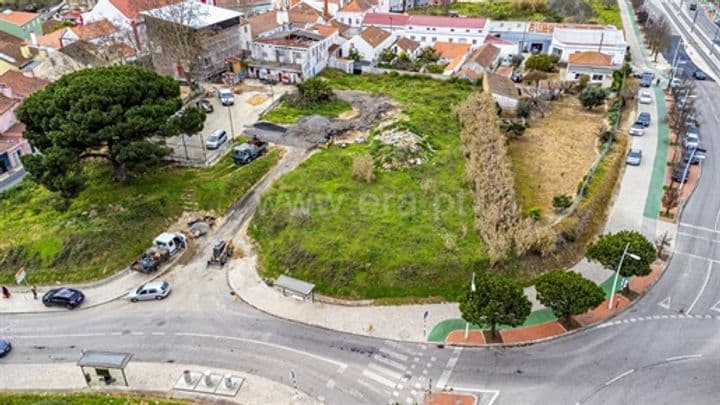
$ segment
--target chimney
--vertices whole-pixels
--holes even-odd
[[[329,9],[328,0],[324,0],[323,17],[326,23],[327,22],[330,20],[331,16],[329,12]]]

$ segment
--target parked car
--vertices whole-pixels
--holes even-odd
[[[6,355],[11,351],[12,347],[11,343],[7,340],[2,338],[0,338],[0,357],[4,357]]]
[[[644,125],[637,123],[636,123],[631,126],[629,130],[629,134],[635,136],[642,136],[644,135],[645,127]]]
[[[697,80],[706,80],[707,77],[706,76],[704,72],[700,70],[697,70],[693,72],[693,77]]]
[[[221,129],[216,129],[218,130],[213,131],[206,141],[206,145],[207,149],[216,149],[220,147],[224,143],[227,141],[227,135],[225,130]]]
[[[688,128],[690,126],[699,127],[700,125],[700,124],[694,115],[692,115],[686,119],[685,124]]]
[[[648,72],[644,72],[640,80],[639,86],[644,87],[651,87],[654,75],[652,73]]]
[[[671,88],[675,89],[683,87],[683,81],[679,78],[676,77],[671,80],[670,85]]]
[[[84,294],[76,289],[65,287],[60,288],[50,289],[42,298],[43,304],[46,306],[62,306],[69,309],[73,309],[80,305],[84,300]]]
[[[201,99],[196,102],[196,106],[199,110],[204,112],[207,113],[211,113],[215,110],[213,106],[209,100],[205,98]]]
[[[234,96],[231,90],[229,89],[218,89],[217,91],[218,97],[220,100],[223,106],[229,106],[234,105]]]
[[[257,138],[254,138],[250,141],[234,147],[232,157],[235,163],[242,165],[247,164],[254,160],[265,153],[266,153],[268,143],[261,141]]]
[[[695,3],[690,3],[689,6],[688,5],[690,11],[696,11],[697,9],[697,4]]]
[[[651,95],[650,92],[646,91],[641,91],[640,94],[639,99],[639,103],[644,104],[652,104],[653,100]]]
[[[699,164],[702,159],[703,154],[697,150],[695,149],[685,149],[684,153],[683,154],[683,160],[682,160],[684,164],[690,163],[691,165],[695,165]]]
[[[639,114],[635,123],[643,125],[644,127],[648,127],[650,125],[651,121],[651,114],[648,112],[643,112]]]
[[[128,299],[132,302],[147,300],[161,300],[167,297],[171,293],[171,288],[168,282],[159,280],[155,280],[143,284],[129,292]]]
[[[698,134],[690,133],[686,133],[684,137],[683,138],[683,147],[686,149],[690,149],[697,148],[699,145],[699,136]]]
[[[675,166],[672,173],[671,179],[674,181],[685,183],[689,177],[689,170],[687,164],[682,163]]]
[[[175,254],[186,247],[187,247],[187,238],[184,234],[177,232],[163,232],[154,239],[153,244],[156,247],[160,249],[166,249],[171,256]]]
[[[631,165],[637,166],[641,164],[642,158],[642,153],[641,149],[637,148],[631,148],[629,152],[628,153],[626,160],[626,164]]]

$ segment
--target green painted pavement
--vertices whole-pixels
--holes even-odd
[[[656,99],[657,125],[657,144],[655,158],[653,164],[652,175],[645,204],[644,212],[644,216],[652,219],[656,219],[660,211],[663,188],[665,180],[666,166],[669,143],[669,130],[666,121],[666,114],[665,97],[662,89],[656,86],[654,89]]]
[[[448,335],[455,330],[464,330],[466,326],[465,320],[458,318],[444,320],[435,325],[428,335],[427,341],[432,342],[440,342],[444,343]],[[543,309],[532,312],[526,319],[524,323],[520,327],[530,326],[558,319],[557,318],[550,308],[543,308]],[[475,330],[490,329],[487,325],[479,325],[470,324],[470,329]],[[512,327],[505,325],[498,325],[498,329],[501,330],[511,329]]]

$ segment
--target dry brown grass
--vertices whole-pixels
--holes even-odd
[[[561,100],[550,103],[550,112],[543,118],[532,119],[531,125],[520,139],[510,142],[509,149],[515,180],[518,203],[525,211],[535,207],[540,208],[544,219],[551,218],[554,214],[552,200],[555,193],[563,193],[575,196],[578,184],[591,167],[598,154],[597,145],[597,131],[606,121],[603,108],[596,108],[593,112],[582,108],[577,98],[570,96],[563,96]]]

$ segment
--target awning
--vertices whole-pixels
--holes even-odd
[[[83,367],[117,369],[123,369],[134,355],[130,353],[116,353],[110,352],[86,351],[80,359],[78,360],[77,365]]]
[[[300,294],[306,296],[310,295],[314,291],[315,285],[307,282],[283,275],[282,275],[274,282],[274,286],[277,287],[299,293]]]

